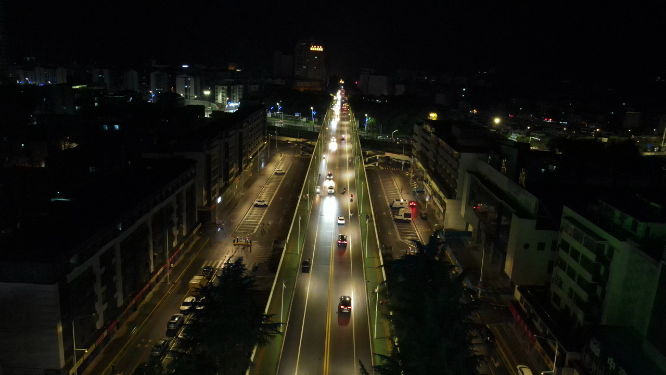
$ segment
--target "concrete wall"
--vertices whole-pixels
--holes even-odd
[[[49,285],[6,283],[0,283],[0,340],[0,363],[4,375],[20,374],[31,375],[44,375],[44,369],[60,369],[65,363],[62,334],[58,288],[57,284]]]
[[[550,282],[551,276],[547,271],[549,262],[555,260],[557,256],[557,251],[551,251],[552,241],[556,241],[560,231],[552,230],[536,230],[536,220],[520,218],[516,215],[512,215],[512,219],[507,250],[507,255],[505,265],[505,272],[514,283],[518,285],[545,285]],[[544,250],[538,250],[538,243],[544,243]]]

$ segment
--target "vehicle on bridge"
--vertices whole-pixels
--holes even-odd
[[[389,202],[390,207],[393,208],[402,208],[407,207],[408,204],[406,200],[402,199],[394,199],[394,200]]]
[[[411,210],[403,208],[401,208],[398,213],[399,214],[394,215],[394,220],[399,221],[412,221],[412,214]]]
[[[352,305],[350,296],[341,296],[339,305],[338,310],[341,313],[351,313]]]

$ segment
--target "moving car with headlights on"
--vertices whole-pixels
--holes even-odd
[[[347,246],[348,241],[347,240],[347,236],[343,234],[339,234],[337,242],[338,244],[338,246]]]
[[[345,224],[345,218],[343,216],[339,216],[337,220],[337,223],[340,224]]]

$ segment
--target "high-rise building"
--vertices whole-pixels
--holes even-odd
[[[298,42],[295,48],[294,65],[294,88],[302,91],[309,90],[319,91],[323,89],[325,74],[325,58],[323,46],[321,42],[316,40],[303,40]]]
[[[126,90],[137,91],[138,93],[139,89],[139,75],[137,71],[133,70],[128,70],[123,73],[123,88]]]
[[[191,76],[187,75],[180,75],[176,77],[176,92],[182,95],[186,99],[197,99],[200,94],[200,88],[201,86],[200,81],[200,77]]]
[[[154,95],[164,92],[168,91],[169,85],[168,78],[168,74],[164,72],[160,71],[154,71],[150,73],[150,89]]]

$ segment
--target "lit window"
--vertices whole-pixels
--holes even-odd
[[[103,125],[103,130],[108,130],[108,125]]]
[[[114,130],[119,130],[120,128],[120,126],[118,125],[114,125]]]

